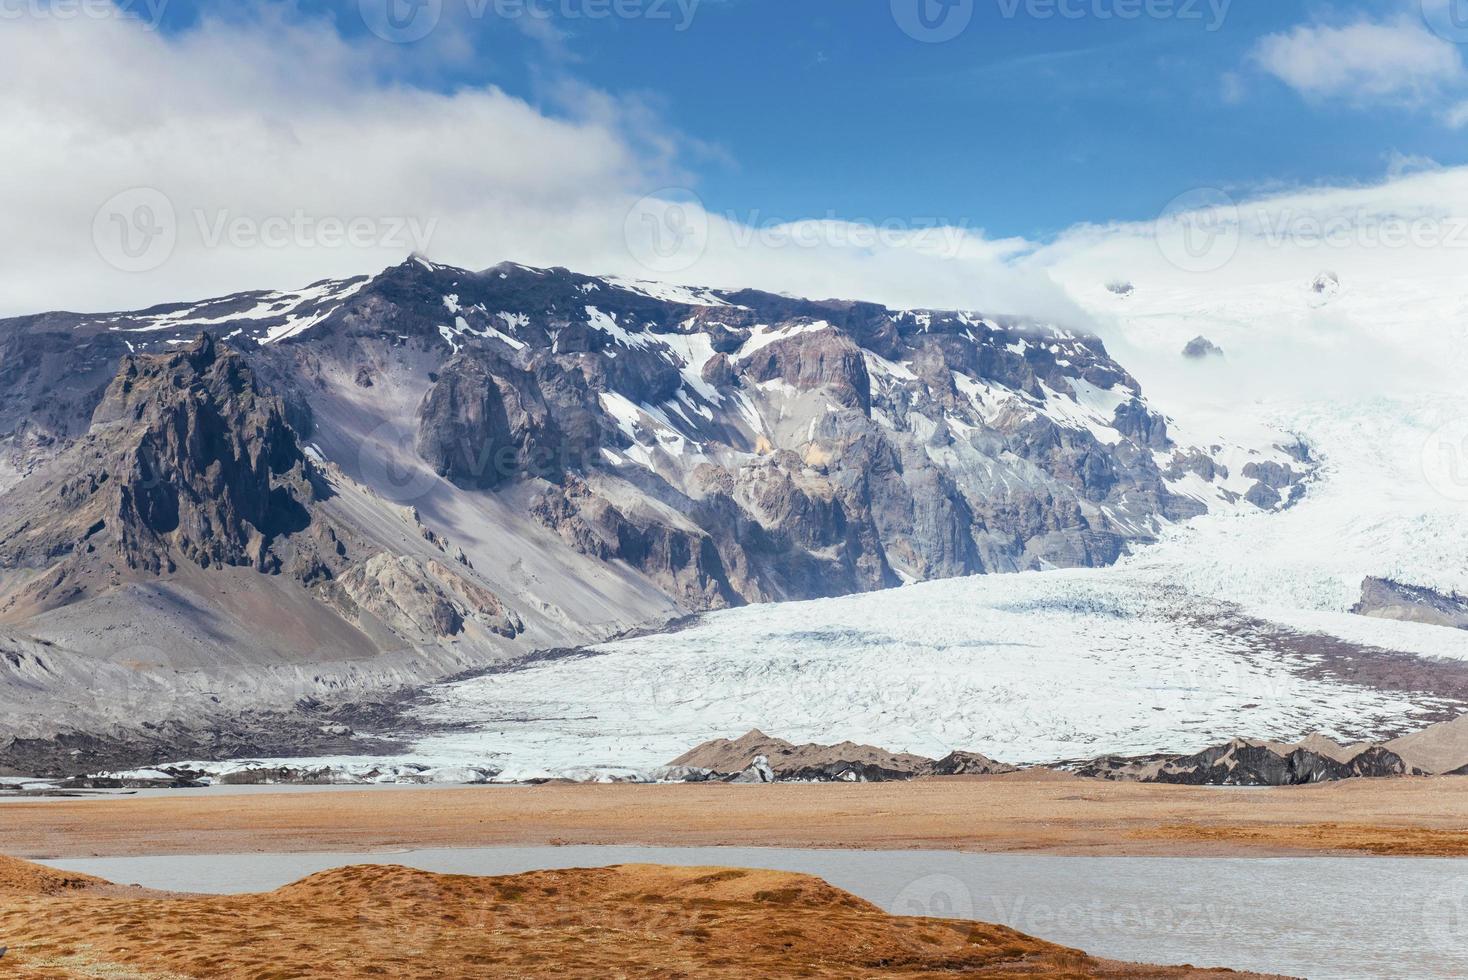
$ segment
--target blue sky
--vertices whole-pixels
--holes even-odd
[[[680,138],[679,160],[710,209],[761,220],[834,216],[851,220],[938,219],[1000,236],[1043,238],[1075,223],[1149,219],[1182,191],[1206,185],[1246,192],[1275,187],[1380,180],[1395,159],[1427,158],[1449,166],[1465,161],[1465,136],[1426,105],[1397,98],[1368,100],[1304,95],[1257,64],[1261,41],[1302,26],[1422,18],[1414,3],[1401,0],[1303,4],[1257,0],[1201,0],[1184,15],[1120,19],[1117,0],[1077,0],[1082,17],[1039,19],[1025,2],[1009,17],[1001,0],[974,0],[972,21],[955,39],[924,44],[900,30],[888,0],[702,0],[684,31],[679,8],[669,5],[670,18],[567,18],[562,11],[585,11],[582,0],[555,0],[553,24],[468,15],[473,0],[443,0],[442,23],[427,40],[386,47],[382,71],[400,81],[443,90],[492,84],[552,114],[577,111],[568,80],[637,102]],[[303,2],[295,8],[301,16],[329,16],[346,37],[383,44],[363,29],[358,2]],[[202,9],[218,15],[226,6],[173,0],[163,21],[169,30],[186,30]]]

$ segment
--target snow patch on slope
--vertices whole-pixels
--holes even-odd
[[[734,305],[718,296],[710,289],[684,286],[666,283],[625,279],[617,277],[603,277],[602,281],[611,287],[661,301],[690,306],[711,307],[730,307]]]

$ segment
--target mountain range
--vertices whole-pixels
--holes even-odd
[[[976,574],[1110,565],[1170,525],[1213,511],[1283,510],[1304,495],[1314,464],[1304,443],[1180,445],[1163,413],[1098,338],[1039,323],[983,315],[646,283],[506,263],[478,273],[413,258],[378,275],[102,315],[48,313],[0,322],[0,702],[27,738],[168,722],[204,724],[232,714],[405,688],[738,605],[845,595]]]

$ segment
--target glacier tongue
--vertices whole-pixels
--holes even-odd
[[[436,688],[425,718],[468,722],[473,731],[429,738],[414,746],[414,757],[455,763],[487,760],[507,769],[652,768],[707,738],[759,728],[797,741],[849,739],[936,757],[962,749],[1017,763],[1043,763],[1113,754],[1192,751],[1240,735],[1297,739],[1318,730],[1343,739],[1385,735],[1417,727],[1424,713],[1462,707],[1448,698],[1371,689],[1328,676],[1311,676],[1310,638],[1294,636],[1169,584],[1170,569],[1161,562],[1112,570],[1075,570],[928,583],[871,595],[712,613],[689,630],[607,644],[584,656]],[[1458,657],[1468,659],[1468,637],[1455,638]]]
[[[496,758],[521,767],[656,766],[705,738],[759,728],[797,740],[851,739],[932,755],[963,748],[1015,763],[1110,754],[1189,751],[1239,735],[1293,739],[1318,730],[1342,738],[1391,734],[1464,705],[1433,691],[1380,689],[1321,670],[1326,639],[1426,658],[1468,661],[1468,633],[1347,615],[1366,575],[1385,576],[1450,592],[1468,592],[1462,537],[1467,497],[1428,474],[1432,452],[1462,450],[1448,437],[1468,414],[1461,388],[1430,384],[1431,377],[1460,376],[1468,351],[1460,316],[1468,298],[1438,282],[1391,281],[1337,296],[1326,313],[1293,283],[1217,293],[1137,290],[1116,318],[1124,358],[1172,414],[1168,424],[1181,445],[1210,447],[1210,460],[1232,472],[1210,482],[1184,472],[1168,482],[1173,492],[1209,498],[1211,514],[1162,531],[1159,542],[1109,570],[1079,570],[929,583],[875,595],[716,613],[682,633],[610,643],[593,656],[439,688],[430,716],[470,720],[478,732],[423,741],[414,750],[430,758]],[[1320,467],[1305,498],[1283,513],[1217,506],[1219,488],[1242,494],[1241,470],[1260,457],[1225,447],[1266,445],[1295,437],[1309,443]],[[1189,365],[1176,352],[1200,332],[1224,343],[1229,358]],[[1102,393],[1083,389],[1073,404],[1048,397],[1044,409],[1086,424]],[[875,389],[912,378],[910,366],[868,357]],[[1342,368],[1348,351],[1379,350],[1376,376]],[[958,387],[986,417],[1004,409],[986,390]],[[1424,365],[1416,375],[1400,370],[1408,357]]]

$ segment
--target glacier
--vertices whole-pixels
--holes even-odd
[[[1429,692],[1380,690],[1313,671],[1312,636],[1430,659],[1468,660],[1468,633],[1349,615],[1366,575],[1392,577],[1444,591],[1468,592],[1467,500],[1430,471],[1444,431],[1468,416],[1468,398],[1451,383],[1464,369],[1468,294],[1455,280],[1397,277],[1321,298],[1303,282],[1139,290],[1124,297],[1098,289],[1081,299],[1116,332],[1108,338],[1175,415],[1170,420],[1186,443],[1250,445],[1300,438],[1320,463],[1304,501],[1280,513],[1222,509],[1165,530],[1158,542],[1112,568],[1035,572],[910,585],[892,592],[716,612],[681,631],[609,643],[578,656],[434,688],[423,718],[467,723],[471,731],[419,741],[413,754],[431,760],[494,760],[511,775],[655,768],[702,740],[758,728],[797,741],[851,740],[934,756],[962,748],[1016,763],[1046,763],[1105,755],[1194,751],[1239,735],[1291,739],[1318,731],[1342,739],[1376,737],[1416,727],[1426,713],[1455,707]],[[1200,332],[1223,342],[1230,355],[1224,365],[1184,363],[1177,352]]]
[[[1448,592],[1468,592],[1468,564],[1462,535],[1467,497],[1433,471],[1434,455],[1463,447],[1443,437],[1468,417],[1468,401],[1457,382],[1465,366],[1468,293],[1455,280],[1394,278],[1320,295],[1296,280],[1208,289],[1137,286],[1130,294],[1076,290],[1143,382],[1172,413],[1169,423],[1184,444],[1223,447],[1306,442],[1318,466],[1303,500],[1280,513],[1226,507],[1162,530],[1158,541],[1107,569],[1055,570],[914,584],[886,592],[714,612],[670,633],[635,637],[429,689],[417,713],[422,721],[455,723],[456,731],[419,739],[405,758],[312,760],[352,768],[411,762],[433,766],[494,766],[503,781],[541,777],[626,778],[644,774],[704,740],[760,729],[795,741],[857,741],[933,756],[969,749],[1012,763],[1050,763],[1115,754],[1191,752],[1236,736],[1295,739],[1317,731],[1344,740],[1394,735],[1465,707],[1434,692],[1357,683],[1327,662],[1332,641],[1365,652],[1453,662],[1468,660],[1468,632],[1350,615],[1364,576],[1390,577]],[[1187,340],[1200,334],[1222,342],[1228,357],[1198,364],[1180,358]]]

